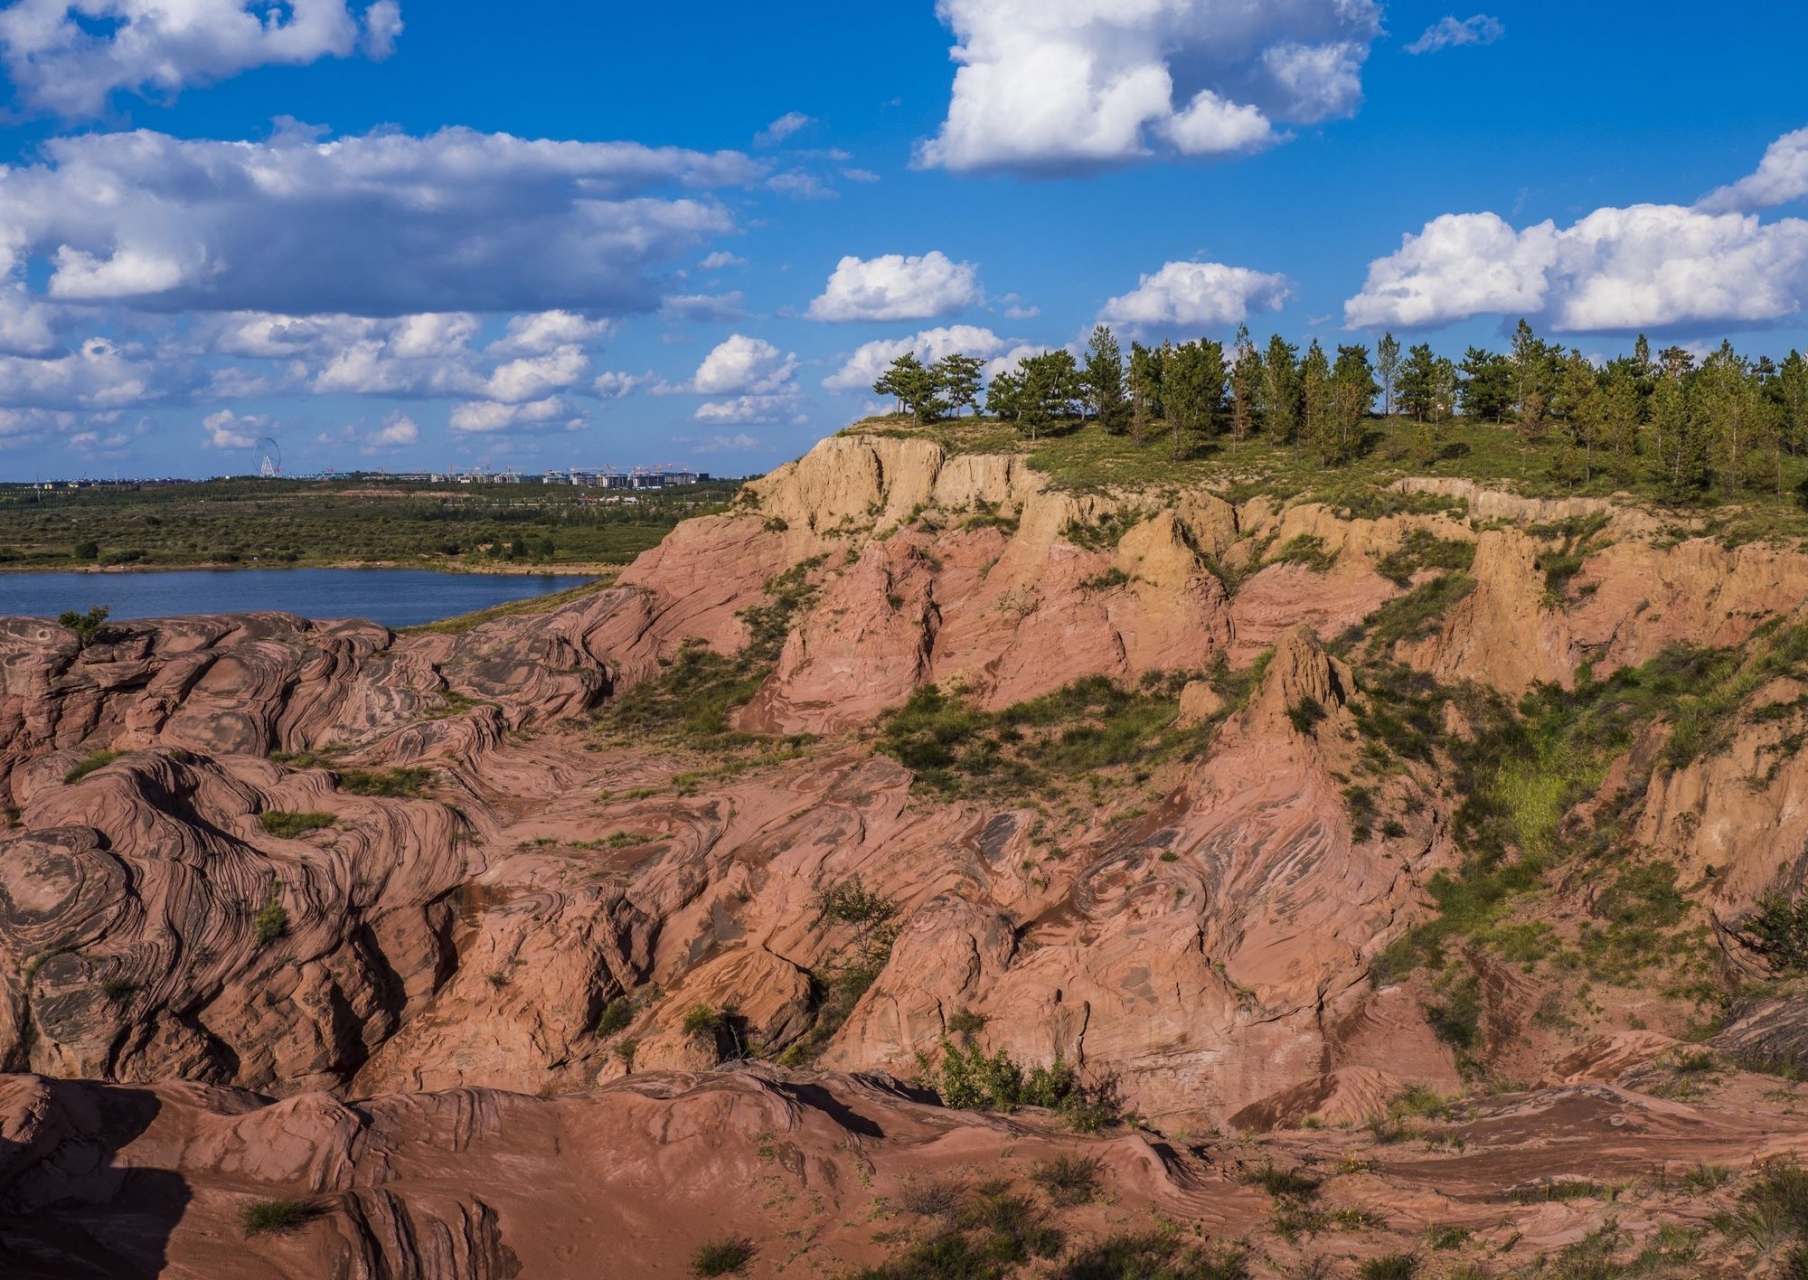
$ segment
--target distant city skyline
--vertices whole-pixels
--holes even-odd
[[[7,168],[0,171],[0,478],[233,474],[267,436],[293,471],[649,464],[671,462],[729,475],[765,471],[877,406],[869,384],[899,351],[972,353],[997,368],[1039,349],[1078,345],[1100,320],[1129,338],[1231,337],[1239,323],[1298,342],[1370,342],[1385,329],[1457,356],[1471,343],[1501,348],[1517,318],[1593,357],[1629,350],[1634,333],[1705,350],[1727,336],[1755,355],[1808,347],[1808,107],[1795,88],[1808,11],[1738,5],[1714,14],[1664,0],[1638,7],[1501,3],[1473,16],[1416,0],[1159,0],[1133,7],[1096,0],[919,0],[852,11],[840,5],[643,7],[322,0],[302,12],[236,0],[188,6],[109,0],[103,20],[59,2],[0,6]]]

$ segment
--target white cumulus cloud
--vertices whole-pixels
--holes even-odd
[[[1405,239],[1400,250],[1371,264],[1364,290],[1345,304],[1345,323],[1354,328],[1434,326],[1478,314],[1541,315],[1559,332],[1619,332],[1694,324],[1763,324],[1795,315],[1808,299],[1808,222],[1792,218],[1765,225],[1755,214],[1715,213],[1668,204],[1598,209],[1567,228],[1546,221],[1518,231],[1493,213],[1444,215]]]
[[[1698,203],[1698,207],[1709,212],[1751,211],[1775,206],[1808,197],[1808,127],[1783,135],[1768,147],[1757,170],[1739,181],[1710,193]]]
[[[396,0],[360,5],[344,0],[294,0],[282,6],[254,0],[17,0],[0,12],[0,60],[24,104],[68,116],[102,115],[110,94],[120,90],[172,94],[190,85],[216,81],[261,65],[304,65],[328,56],[345,57],[360,49],[378,60],[392,52],[403,23]]]
[[[1283,139],[1275,122],[1306,124],[1353,113],[1361,104],[1360,72],[1372,42],[1381,34],[1381,8],[1372,0],[1063,0],[940,0],[937,12],[958,38],[951,57],[959,64],[946,117],[937,135],[918,148],[918,164],[961,171],[994,170],[1057,174],[1131,163],[1153,156],[1161,143],[1182,155],[1221,155],[1253,151]]]
[[[1211,329],[1236,325],[1254,312],[1280,309],[1293,289],[1286,276],[1212,262],[1168,262],[1153,274],[1140,275],[1137,289],[1107,301],[1099,318],[1139,334],[1188,329]]]
[[[735,334],[711,350],[698,367],[692,383],[695,392],[704,395],[769,395],[791,391],[798,362],[798,358],[761,339]]]
[[[563,346],[592,342],[601,339],[611,331],[612,323],[609,319],[591,319],[567,310],[553,310],[512,317],[506,324],[504,337],[488,346],[488,353],[497,357],[543,355]]]
[[[246,450],[252,448],[258,439],[267,433],[270,421],[262,415],[238,415],[227,408],[205,416],[202,423],[205,434],[204,447],[225,450]]]
[[[488,434],[516,428],[541,429],[560,428],[574,430],[584,426],[583,418],[572,413],[569,406],[561,397],[555,396],[534,402],[511,404],[484,401],[457,405],[448,419],[453,431],[463,434]]]
[[[1505,25],[1497,18],[1489,15],[1479,14],[1465,19],[1447,16],[1434,23],[1417,39],[1405,47],[1405,52],[1412,55],[1421,55],[1459,46],[1492,44],[1505,36]]]
[[[950,314],[984,300],[974,263],[953,261],[938,250],[918,256],[891,254],[865,260],[851,255],[841,258],[820,296],[813,300],[808,309],[809,318],[827,321],[890,321],[923,319]]]
[[[365,452],[405,447],[417,443],[420,435],[418,425],[409,415],[398,411],[385,417],[381,426],[369,436],[365,443]]]

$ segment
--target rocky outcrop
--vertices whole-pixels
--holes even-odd
[[[191,1275],[239,1264],[229,1223],[248,1186],[323,1197],[320,1224],[271,1245],[273,1275],[561,1275],[554,1212],[602,1237],[653,1241],[627,1261],[680,1270],[666,1211],[779,1247],[749,1188],[822,1197],[818,1262],[879,1256],[869,1236],[844,1231],[881,1185],[1059,1143],[1031,1124],[951,1115],[859,1072],[906,1078],[966,1038],[1027,1068],[1060,1061],[1169,1135],[1227,1125],[1265,1135],[1267,1159],[1304,1149],[1298,1125],[1361,1126],[1411,1085],[1456,1094],[1475,1058],[1459,1058],[1446,1019],[1454,973],[1387,982],[1383,959],[1459,869],[1453,752],[1388,749],[1377,679],[1504,694],[1575,685],[1682,645],[1759,649],[1798,621],[1808,559],[1777,547],[1652,539],[1638,519],[1463,490],[1469,513],[1353,517],[1319,503],[1054,488],[1017,456],[950,455],[921,438],[838,437],[752,486],[737,513],[688,521],[612,584],[540,615],[401,634],[279,614],[119,623],[87,642],[39,620],[0,620],[0,1214],[57,1211],[6,1246],[32,1267],[99,1267],[150,1249],[94,1226],[105,1205],[161,1224]],[[1565,840],[1606,831],[1705,906],[1701,962],[1769,972],[1740,939],[1754,906],[1808,877],[1804,685],[1792,667],[1740,687],[1689,754],[1667,752],[1671,728],[1651,721],[1619,737],[1598,772],[1576,771],[1551,821]],[[1659,1087],[1680,1016],[1662,1029],[1604,1024],[1583,1031],[1538,1018],[1548,984],[1513,965],[1476,958],[1486,1010],[1463,1050],[1544,1093],[1471,1106],[1463,1132],[1507,1153],[1491,1175],[1389,1158],[1388,1211],[1422,1226],[1535,1169],[1548,1133],[1601,1133],[1647,1159],[1665,1141],[1704,1159],[1793,1148],[1787,1121],[1766,1130],[1625,1090]],[[978,715],[1094,677],[1163,692],[1164,751],[1042,793],[978,785],[951,796],[875,749],[875,725],[929,683]],[[598,733],[592,716],[701,651],[736,655],[757,638],[729,729],[770,740],[715,756],[682,734]],[[1266,1220],[1255,1192],[1216,1173],[1218,1157],[1135,1139],[1088,1149],[1159,1212]],[[1413,639],[1366,648],[1364,623],[1441,572],[1379,564],[1421,535],[1475,546],[1469,582]],[[884,907],[884,944],[859,983],[839,986],[860,943],[823,891],[856,887]],[[1752,1058],[1789,1053],[1793,1002],[1740,1015],[1723,1051]],[[1558,911],[1610,914],[1598,874],[1550,886]],[[196,1203],[165,1222],[153,1179],[113,1177],[109,1160],[191,1187]],[[1463,742],[1478,730],[1453,693],[1426,734]],[[750,1053],[846,1074],[721,1073]],[[1518,525],[1590,517],[1575,536]],[[574,1175],[570,1152],[613,1152]]]

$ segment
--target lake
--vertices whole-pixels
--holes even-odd
[[[0,573],[0,616],[56,616],[67,610],[85,611],[94,604],[107,606],[113,619],[281,610],[315,618],[364,618],[392,627],[418,625],[574,587],[593,579],[582,575],[540,574],[454,574],[412,569],[295,569],[186,570],[130,573]]]

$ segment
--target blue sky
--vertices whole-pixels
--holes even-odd
[[[1808,99],[1796,64],[1808,17],[1780,6],[1638,6],[1491,3],[1483,12],[1366,0],[928,1],[871,6],[643,6],[400,0],[87,0],[0,5],[8,168],[0,176],[0,477],[213,474],[247,470],[262,436],[277,438],[290,469],[679,463],[730,474],[767,469],[866,410],[870,374],[899,349],[966,349],[1001,364],[1026,349],[1077,343],[1101,316],[1127,335],[1229,338],[1238,324],[1331,344],[1391,329],[1449,351],[1494,344],[1520,314],[1592,355],[1629,347],[1631,334],[1779,354],[1808,343]]]

